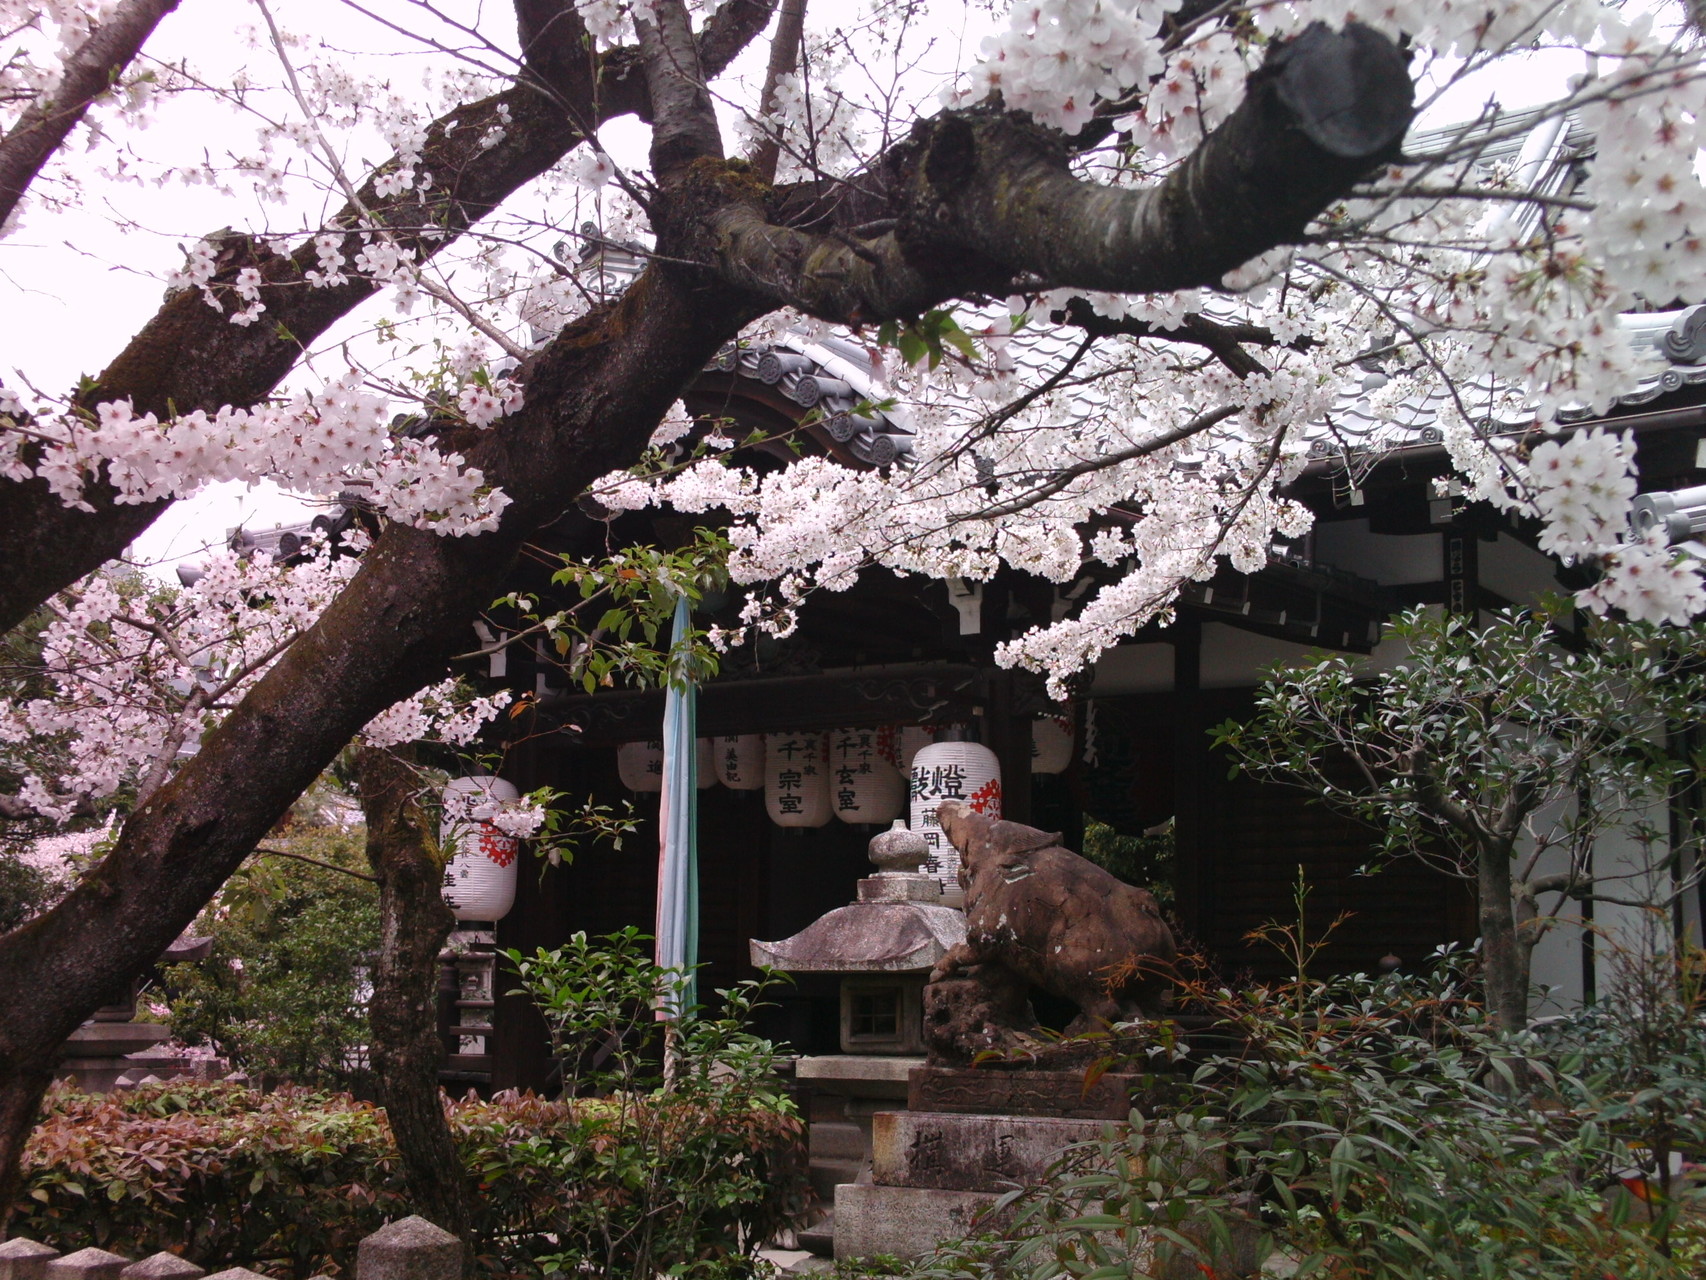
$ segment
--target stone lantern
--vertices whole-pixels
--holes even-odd
[[[827,913],[799,933],[778,942],[751,941],[752,963],[794,973],[840,974],[840,1048],[844,1055],[922,1055],[922,989],[931,969],[953,947],[965,939],[965,917],[959,910],[943,905],[940,880],[919,870],[931,853],[923,837],[897,820],[892,829],[871,839],[869,856],[878,873],[858,881],[856,902]]]
[[[829,912],[792,937],[776,942],[750,942],[752,963],[789,972],[840,975],[840,1054],[804,1056],[796,1061],[795,1076],[815,1093],[809,1134],[812,1186],[824,1202],[832,1201],[836,1184],[870,1181],[873,1114],[905,1106],[910,1070],[924,1064],[922,992],[930,971],[948,951],[966,939],[964,913],[943,904],[940,879],[919,870],[931,853],[923,837],[899,822],[870,841],[870,856],[878,872],[857,882],[857,901]],[[822,1248],[834,1226],[827,1220],[800,1234],[802,1246]]]

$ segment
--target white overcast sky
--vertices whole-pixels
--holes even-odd
[[[0,247],[0,312],[9,318],[0,369],[5,381],[51,392],[73,385],[80,375],[97,373],[160,304],[163,274],[182,263],[180,246],[223,224],[248,229],[281,216],[278,210],[202,188],[123,184],[87,176],[83,210],[56,214],[35,211]],[[195,558],[237,524],[259,529],[308,519],[315,510],[273,487],[226,484],[175,505],[138,543],[133,555],[164,573],[179,559]],[[252,47],[242,31],[260,23],[257,10],[227,0],[186,0],[162,22],[148,52],[167,61],[185,56],[213,83],[226,84],[246,64],[270,81],[270,50]],[[390,72],[399,85],[413,81],[418,54],[335,0],[276,0],[275,13],[286,30],[319,37],[333,47],[353,48],[364,58],[387,52]],[[164,104],[156,123],[136,140],[144,153],[251,151],[254,124],[228,111],[191,98]],[[1556,95],[1567,77],[1584,69],[1579,54],[1535,56],[1521,72],[1506,66],[1495,84],[1460,86],[1430,111],[1428,123],[1438,124],[1472,116],[1489,96],[1514,109]],[[603,143],[621,161],[632,164],[644,157],[644,131],[631,121],[604,130]],[[479,9],[502,16],[489,23],[494,41],[514,39],[507,5],[497,0],[482,6],[452,1],[448,10],[471,15]],[[944,27],[944,46],[976,42],[976,35],[955,12],[954,27]],[[373,6],[406,22],[418,20],[422,7],[377,0]],[[115,215],[130,224],[124,231],[115,226]]]

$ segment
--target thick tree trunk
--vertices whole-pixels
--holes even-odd
[[[682,388],[757,310],[731,290],[698,286],[676,273],[655,268],[642,276],[613,308],[572,325],[526,373],[528,404],[471,451],[471,460],[515,499],[499,531],[476,538],[443,537],[395,525],[383,534],[346,590],[203,744],[199,753],[129,818],[115,849],[54,908],[0,939],[0,988],[12,993],[0,1034],[0,1205],[11,1201],[32,1116],[65,1036],[102,1001],[116,980],[144,969],[178,935],[290,804],[370,718],[390,704],[443,675],[447,656],[468,646],[472,621],[491,601],[523,540],[543,525],[560,521],[588,482],[639,457],[650,434]]]
[[[1507,848],[1483,846],[1478,855],[1478,902],[1485,990],[1489,1009],[1497,1026],[1506,1033],[1525,1030],[1528,1024],[1529,950],[1518,938],[1512,895],[1511,858]]]
[[[391,1124],[415,1212],[473,1246],[473,1191],[463,1170],[445,1114],[438,1075],[444,1053],[436,1025],[439,953],[456,920],[441,896],[442,867],[423,839],[425,818],[413,796],[419,781],[405,753],[363,747],[357,761],[369,863],[380,881],[380,947],[373,973],[369,1052],[379,1096]]]

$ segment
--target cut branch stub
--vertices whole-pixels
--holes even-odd
[[[1300,241],[1309,222],[1344,196],[1376,165],[1397,155],[1412,112],[1413,91],[1404,54],[1385,36],[1353,23],[1340,33],[1317,24],[1271,53],[1268,62],[1251,77],[1243,103],[1159,184],[1141,189],[1106,187],[1074,176],[1064,140],[1020,115],[984,107],[942,113],[915,124],[909,138],[885,156],[868,185],[886,204],[883,233],[862,237],[818,234],[823,207],[795,192],[731,200],[706,219],[707,244],[687,255],[713,265],[726,283],[827,320],[855,324],[912,317],[953,297],[999,292],[1017,283],[1135,293],[1217,286],[1226,273],[1276,246]],[[777,224],[792,214],[815,226],[810,230]],[[866,202],[857,211],[865,219],[877,212]]]
[[[1251,76],[1244,102],[1161,184],[1138,190],[1107,187],[1077,179],[1069,170],[1065,151],[1056,140],[1008,115],[967,111],[937,117],[915,131],[905,238],[912,253],[938,254],[946,243],[1051,285],[1137,293],[1214,285],[1230,270],[1278,245],[1298,241],[1309,221],[1342,196],[1378,162],[1396,156],[1412,112],[1413,92],[1404,55],[1385,36],[1353,23],[1340,33],[1317,24],[1272,53],[1266,65]]]

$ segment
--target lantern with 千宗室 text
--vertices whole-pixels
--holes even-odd
[[[829,770],[824,734],[818,730],[765,734],[765,790],[767,811],[772,821],[783,827],[812,828],[824,826],[831,819]]]

